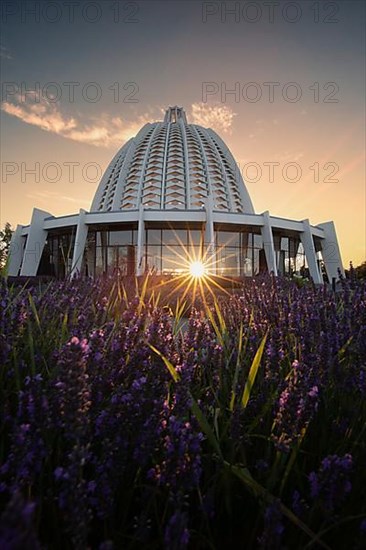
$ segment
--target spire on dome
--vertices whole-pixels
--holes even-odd
[[[181,119],[182,119],[185,124],[187,124],[187,120],[185,112],[183,108],[181,107],[175,106],[173,107],[169,107],[166,112],[165,115],[164,122],[178,122],[180,118]]]

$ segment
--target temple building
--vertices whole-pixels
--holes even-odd
[[[272,216],[269,212],[255,213],[251,199],[235,160],[223,140],[211,129],[188,123],[183,108],[168,107],[163,121],[147,124],[117,152],[102,177],[88,213],[82,209],[78,213],[55,218],[51,213],[34,208],[30,225],[17,227],[11,243],[8,275],[13,276],[53,275],[58,278],[76,275],[95,277],[105,273],[119,273],[123,275],[142,275],[147,272],[176,275],[188,270],[191,262],[203,262],[210,274],[226,277],[253,276],[264,271],[291,276],[307,274],[317,284],[336,279],[343,270],[334,224],[330,221],[312,226],[308,219],[298,221]]]

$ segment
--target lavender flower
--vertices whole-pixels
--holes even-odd
[[[178,510],[171,516],[171,517],[165,529],[164,540],[166,550],[182,550],[188,546],[189,540],[189,532],[187,528],[187,515]]]
[[[351,492],[352,486],[351,482],[349,478],[353,468],[353,460],[351,454],[347,454],[342,457],[335,455],[330,455],[323,459],[318,472],[311,472],[308,477],[310,485],[310,494],[313,500],[318,503],[326,515],[332,514],[335,510],[341,506],[347,495]]]
[[[233,477],[213,449],[211,432],[217,440],[225,462],[247,469],[256,481],[276,495],[284,473],[288,469],[281,493],[282,502],[317,533],[321,522],[342,519],[341,512],[359,517],[364,510],[363,487],[366,483],[362,434],[365,420],[366,283],[345,282],[337,294],[308,285],[298,289],[290,280],[259,277],[245,282],[235,296],[216,297],[226,328],[219,339],[207,313],[208,307],[217,320],[217,312],[212,299],[195,302],[184,334],[175,334],[171,308],[156,307],[147,299],[143,305],[135,293],[135,282],[126,282],[125,293],[120,286],[122,281],[107,277],[95,282],[81,279],[52,282],[46,289],[10,287],[0,280],[0,468],[1,548],[38,548],[38,535],[45,547],[54,547],[54,524],[62,546],[77,548],[109,548],[129,545],[174,548],[234,545],[237,540],[256,540],[255,518],[260,515],[260,503],[248,497],[247,488]],[[293,547],[297,542],[295,530],[282,518],[280,501],[276,500],[264,512],[263,531],[258,543],[263,548]],[[327,543],[334,548],[343,543],[359,549],[364,546],[363,526],[357,519],[336,525],[326,536]],[[267,330],[267,343],[247,407],[243,410],[240,399],[255,352]],[[179,382],[174,382],[163,360],[150,349],[149,343],[160,351],[179,374]],[[192,412],[191,394],[203,412],[199,422]],[[236,397],[233,411],[230,405],[234,380]],[[305,499],[304,480],[309,483],[309,498]],[[337,456],[339,448],[353,455]],[[287,453],[295,447],[292,464]],[[358,482],[351,487],[351,474]],[[240,357],[238,336],[242,336]],[[308,464],[321,464],[318,470]]]
[[[16,491],[13,495],[0,519],[0,548],[4,550],[40,550],[41,546],[37,537],[34,522],[34,515],[36,506],[34,502],[26,502],[20,492]]]
[[[264,516],[264,527],[263,532],[258,541],[259,545],[262,550],[274,550],[282,548],[281,542],[284,529],[282,513],[281,513],[279,500],[276,500],[266,508]]]
[[[287,385],[281,394],[278,403],[278,410],[274,422],[272,438],[275,443],[277,448],[285,452],[289,452],[291,446],[302,437],[306,429],[317,411],[318,405],[319,392],[318,385],[314,384],[313,379],[313,374],[307,365],[301,364],[296,360],[292,365],[293,370],[289,377]]]

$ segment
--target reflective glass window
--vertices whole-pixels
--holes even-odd
[[[146,233],[146,243],[149,245],[160,245],[162,241],[161,230],[159,229],[148,229]]]
[[[109,245],[130,245],[134,244],[133,241],[133,231],[131,230],[119,230],[117,231],[110,231],[109,234]]]

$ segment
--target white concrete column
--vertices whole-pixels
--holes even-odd
[[[316,225],[324,230],[325,237],[322,241],[322,256],[330,284],[334,277],[337,281],[339,278],[338,270],[340,270],[341,275],[345,275],[336,233],[334,222],[331,221]]]
[[[88,233],[88,227],[85,222],[86,212],[84,209],[80,209],[79,214],[76,232],[74,247],[71,270],[70,275],[72,277],[77,276],[81,271],[83,256]]]
[[[203,252],[203,258],[209,269],[209,273],[216,274],[216,268],[217,260],[216,256],[215,237],[213,219],[213,208],[214,208],[212,195],[213,194],[209,193],[205,200],[205,209],[206,217],[205,236],[204,241],[206,248]]]
[[[303,246],[309,269],[310,274],[315,284],[323,284],[323,279],[320,270],[319,271],[318,266],[314,244],[309,220],[307,219],[302,221],[303,227],[303,232],[299,234]]]
[[[138,233],[137,236],[137,258],[136,260],[137,264],[136,275],[139,276],[143,275],[144,269],[143,261],[144,259],[145,237],[144,211],[144,208],[142,202],[140,202],[139,209]]]
[[[24,252],[25,239],[22,235],[23,225],[18,225],[12,236],[9,248],[8,265],[7,274],[10,276],[17,276],[19,272],[22,263]]]
[[[51,213],[34,208],[32,215],[31,224],[30,224],[20,274],[22,276],[36,276],[43,250],[47,237],[47,232],[44,228],[44,220],[49,217],[51,217]]]
[[[278,273],[277,270],[276,259],[272,229],[270,217],[268,211],[262,213],[263,222],[263,226],[261,228],[261,233],[263,241],[263,245],[267,262],[268,272],[272,272],[276,277]]]

